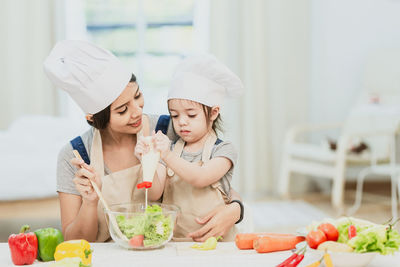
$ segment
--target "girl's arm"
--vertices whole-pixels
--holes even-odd
[[[153,179],[152,187],[150,188],[148,192],[148,196],[151,201],[156,201],[160,199],[163,193],[165,184],[166,176],[166,168],[163,164],[158,164],[158,166],[155,175]]]
[[[170,168],[182,179],[196,187],[202,188],[210,185],[216,182],[228,172],[232,166],[232,162],[228,159],[224,157],[217,157],[212,159],[206,163],[204,165],[200,166],[196,163],[189,162],[179,157],[171,152],[165,154],[163,159]]]
[[[212,159],[200,167],[197,162],[193,163],[187,161],[181,158],[170,150],[170,141],[167,136],[158,131],[155,138],[156,149],[160,151],[161,157],[167,165],[169,167],[182,179],[196,187],[201,188],[212,184],[216,182],[228,172],[232,166],[232,162],[228,158],[222,157],[216,157]]]

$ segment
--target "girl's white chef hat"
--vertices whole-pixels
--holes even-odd
[[[55,86],[64,90],[72,97],[85,113],[94,114],[102,110],[112,103],[124,90],[132,77],[132,73],[110,52],[86,41],[66,40],[56,44],[44,62],[44,71],[48,77]]]
[[[222,105],[225,97],[228,96],[232,97],[239,96],[243,90],[243,85],[240,79],[230,70],[213,56],[209,54],[199,54],[186,57],[178,66],[175,72],[168,94],[168,99],[185,99],[194,101],[211,107]]]

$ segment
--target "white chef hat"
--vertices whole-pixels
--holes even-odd
[[[243,85],[240,79],[222,63],[213,56],[209,54],[199,54],[186,57],[178,66],[175,72],[168,94],[168,99],[185,99],[194,101],[211,107],[222,105],[226,96],[234,97],[240,95],[243,90]]]
[[[132,77],[132,73],[110,52],[86,41],[68,40],[57,43],[44,62],[44,71],[48,77],[55,86],[64,90],[72,97],[85,113],[94,114],[102,110],[112,103],[124,90]]]

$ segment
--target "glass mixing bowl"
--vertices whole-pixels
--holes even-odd
[[[146,249],[153,249],[162,247],[172,238],[174,228],[179,210],[178,206],[158,203],[149,203],[146,210],[144,203],[137,204],[135,203],[126,203],[124,204],[120,204],[110,205],[110,210],[105,212],[107,219],[108,226],[111,237],[120,246],[127,249],[135,249],[139,250]],[[109,216],[114,216],[121,231],[127,238],[127,239],[120,236],[115,230],[113,226],[109,221]]]

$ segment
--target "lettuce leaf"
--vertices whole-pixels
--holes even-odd
[[[392,254],[400,249],[400,235],[398,231],[391,228],[390,227],[387,231],[387,240],[385,244],[385,248],[386,248],[385,254]]]
[[[362,231],[376,225],[378,225],[371,222],[350,217],[342,217],[337,220],[335,225],[339,233],[339,237],[337,241],[338,242],[343,243],[347,243],[349,240],[348,234],[348,230],[349,226],[353,224],[356,228],[357,232],[357,234]]]
[[[145,237],[144,242],[144,246],[150,246],[155,245],[161,243],[169,238],[171,231],[171,217],[163,215],[161,207],[157,205],[151,205],[153,206],[148,206],[146,210],[148,226],[144,234]]]
[[[144,246],[151,246],[163,243],[166,240],[168,240],[172,231],[171,227],[172,223],[171,216],[165,216],[162,212],[162,208],[158,205],[154,204],[148,206],[143,214],[133,216],[128,218],[123,215],[116,216],[117,222],[122,232],[129,239],[136,235],[144,235],[144,239],[143,242]]]
[[[346,243],[354,249],[354,252],[360,253],[371,252],[378,252],[383,255],[392,254],[400,249],[400,235],[397,230],[393,229],[387,225],[374,224],[372,223],[368,224],[362,223],[358,225],[356,221],[352,222],[344,222],[337,227],[339,232],[339,237],[338,242]],[[357,235],[350,240],[348,238],[348,228],[351,223],[355,225],[357,230]]]
[[[366,229],[362,231],[358,231],[356,236],[349,240],[347,244],[353,247],[354,251],[359,253],[370,252],[374,251],[382,254],[386,254],[385,244],[387,240],[386,229],[387,226],[383,225],[378,225]]]

